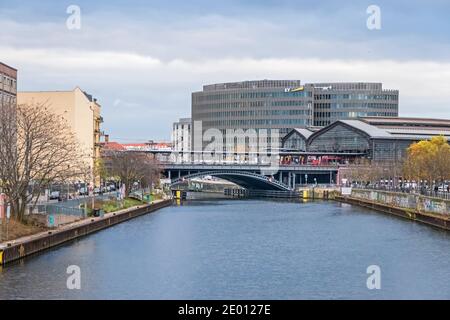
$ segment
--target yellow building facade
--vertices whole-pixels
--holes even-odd
[[[86,159],[92,171],[96,162],[100,157],[100,140],[102,135],[101,128],[101,124],[103,120],[101,116],[101,107],[97,100],[82,90],[77,86],[73,91],[47,91],[25,92],[18,92],[17,97],[17,102],[19,105],[24,104],[44,104],[52,111],[57,114],[62,115],[69,125],[71,130],[75,135],[84,152],[88,155]],[[98,185],[98,178],[95,178],[95,184]]]

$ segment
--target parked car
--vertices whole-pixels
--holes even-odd
[[[51,200],[54,200],[59,199],[60,195],[60,192],[58,191],[52,191],[49,196],[50,201]]]
[[[78,192],[80,196],[81,195],[88,195],[89,193],[87,188],[85,187],[81,187],[83,188],[80,188]]]

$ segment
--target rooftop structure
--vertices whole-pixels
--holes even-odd
[[[378,118],[369,117],[350,120],[339,120],[326,127],[315,131],[311,129],[293,129],[283,140],[283,150],[325,155],[353,155],[378,160],[396,161],[405,156],[406,150],[412,143],[438,136],[443,136],[450,141],[450,120],[438,119],[404,118],[394,118],[390,117]]]

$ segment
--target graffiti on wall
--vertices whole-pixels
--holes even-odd
[[[425,212],[450,215],[450,201],[408,194],[393,193],[384,191],[354,190],[352,192],[352,196],[356,198],[363,199],[402,208],[414,209],[421,212]]]
[[[421,198],[419,202],[419,209],[423,211],[442,214],[450,214],[450,208],[449,204],[445,201],[441,201],[433,199],[427,198]]]

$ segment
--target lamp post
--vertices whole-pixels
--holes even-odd
[[[92,180],[89,185],[88,190],[88,196],[91,195],[92,197],[92,211],[94,211],[95,207],[95,184],[94,167],[95,163],[93,161],[93,165],[91,167],[91,180]],[[94,155],[94,151],[93,149],[93,153]],[[91,193],[92,191],[92,195]]]
[[[0,196],[0,241],[2,241],[3,232],[3,221],[5,216],[5,212],[6,196],[4,193],[1,193]]]
[[[6,239],[8,242],[9,238],[9,222],[11,214],[11,207],[10,203],[7,204],[6,213]]]
[[[92,180],[92,208],[94,211],[95,201],[95,175],[96,155],[96,142],[97,144],[96,137],[97,133],[96,122],[96,118],[95,109],[91,104],[89,107],[93,114],[93,137],[92,158],[91,176]],[[96,102],[96,99],[94,99],[94,102]]]
[[[68,178],[67,183],[67,191],[66,200],[69,201],[70,195],[69,197],[70,193],[70,182]],[[70,171],[70,165],[67,166],[69,173]]]

